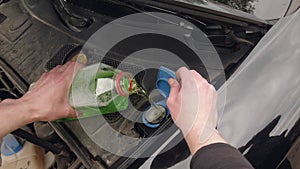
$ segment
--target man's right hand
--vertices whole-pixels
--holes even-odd
[[[177,80],[173,79],[169,79],[169,84],[171,88],[170,94],[167,103],[171,113],[171,115],[175,123],[181,130],[188,144],[192,154],[194,154],[197,150],[206,145],[214,143],[221,142],[225,143],[225,141],[219,134],[215,128],[217,124],[217,111],[216,107],[217,97],[217,93],[214,87],[207,82],[200,74],[193,70],[189,70],[183,66],[176,72]]]

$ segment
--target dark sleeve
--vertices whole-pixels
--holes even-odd
[[[197,151],[195,155],[193,156],[190,164],[190,168],[193,169],[254,169],[251,165],[242,155],[237,149],[227,144],[220,143],[216,143],[216,144],[209,145],[204,147]]]

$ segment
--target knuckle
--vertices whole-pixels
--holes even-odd
[[[76,118],[77,116],[76,111],[74,109],[70,108],[70,111],[68,116],[71,117]]]
[[[213,94],[216,98],[218,95],[218,94],[216,90],[214,88],[213,93]]]
[[[67,107],[66,105],[65,109],[64,113],[65,111],[65,116],[68,117],[69,117],[73,115],[73,111],[68,105]]]
[[[189,80],[186,80],[184,84],[182,84],[183,88],[186,89],[193,89],[197,88],[197,84],[196,86],[195,80],[191,79],[187,79]]]
[[[182,74],[182,72],[187,71],[187,68],[185,67],[180,67],[176,72],[177,77],[178,76]]]
[[[201,81],[201,85],[202,85],[206,88],[210,89],[210,85],[211,86],[206,79],[204,79]]]
[[[175,100],[171,97],[170,96],[167,100],[167,104],[168,106],[172,106]]]
[[[172,102],[172,98],[169,97],[167,100],[167,105],[170,105]]]
[[[210,85],[207,80],[208,79],[202,78],[202,82],[207,85]]]
[[[48,78],[46,77],[50,74],[46,72],[45,73],[44,72],[40,78],[41,79]]]
[[[52,71],[56,71],[62,67],[61,65],[59,65],[55,66],[52,70]]]
[[[199,74],[196,70],[192,69],[194,70],[190,70],[191,72],[195,74]]]
[[[209,89],[212,90],[215,94],[216,92],[216,90],[214,86],[210,84],[209,85]]]
[[[217,92],[214,86],[213,85],[209,85],[209,89],[211,92],[214,98],[215,97],[217,96]]]
[[[188,69],[185,67],[181,67],[176,71],[179,72],[184,71]]]
[[[195,85],[199,83],[198,79],[196,77],[192,76],[191,77],[186,79],[186,83],[191,85]]]
[[[65,83],[66,82],[66,78],[63,76],[59,74],[54,74],[53,77],[54,80],[55,78],[55,82],[61,84],[61,83]]]
[[[54,72],[52,72],[48,74],[48,77],[52,79],[56,77],[58,75]]]

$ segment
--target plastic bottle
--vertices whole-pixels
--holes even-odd
[[[87,66],[79,71],[73,80],[72,85],[69,96],[69,102],[77,111],[82,113],[78,116],[81,118],[88,117],[101,114],[107,114],[116,112],[124,110],[128,107],[128,98],[131,94],[138,93],[145,93],[144,89],[138,85],[132,74],[128,72],[124,72],[114,68],[108,65],[101,63]],[[60,121],[73,120],[73,118],[67,118],[59,120]]]

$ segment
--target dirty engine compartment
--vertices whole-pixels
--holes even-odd
[[[201,13],[192,15],[192,9],[179,11],[180,7],[170,5],[160,6],[153,1],[140,1],[74,0],[67,1],[55,0],[51,1],[45,0],[10,0],[0,5],[0,101],[6,98],[18,98],[28,90],[29,84],[35,82],[44,71],[50,70],[57,65],[64,63],[77,53],[92,34],[104,25],[120,17],[142,11],[171,13],[186,19],[202,30],[213,44],[221,59],[227,79],[234,72],[268,30],[269,26],[265,24],[238,20],[234,18],[226,20],[220,19],[218,15],[212,13],[210,17],[201,17]],[[136,158],[144,153],[150,154],[156,151],[172,133],[177,130],[169,116],[159,128],[153,129],[129,119],[141,117],[136,115],[135,110],[144,111],[149,105],[148,100],[137,95],[132,95],[130,100],[134,107],[128,111],[126,118],[118,112],[104,116],[104,118],[97,118],[93,117],[84,119],[60,123],[56,122],[47,123],[37,122],[28,126],[34,132],[33,136],[62,148],[66,151],[68,155],[56,154],[54,168],[136,168],[142,164],[145,158]],[[135,76],[139,83],[148,91],[155,89],[156,69],[142,70],[141,66],[128,63],[125,67],[130,71],[140,72]],[[116,155],[109,152],[99,146],[86,134],[86,129],[106,142],[107,146],[118,147],[121,154],[127,154],[129,158]],[[121,62],[123,58],[113,57],[106,57],[102,62],[115,67]],[[162,137],[148,140],[144,142],[139,138],[149,138],[160,133],[170,128],[169,133]],[[205,70],[196,67],[197,63],[190,61],[189,65],[207,78]],[[216,75],[216,79],[210,79],[217,89],[225,82],[218,80]],[[135,142],[126,143],[122,142],[122,137],[135,138]],[[118,134],[113,136],[107,128],[113,128]],[[171,69],[176,69],[179,65],[170,65]],[[132,145],[139,147],[128,151]],[[111,142],[111,137],[120,139]],[[81,125],[90,126],[84,130]]]

